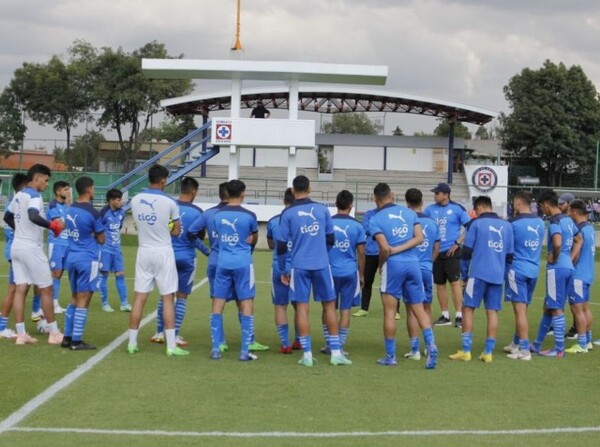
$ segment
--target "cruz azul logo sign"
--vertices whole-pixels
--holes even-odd
[[[215,143],[227,143],[231,142],[232,138],[232,125],[231,121],[225,121],[221,120],[216,122],[215,127]]]
[[[495,189],[498,183],[498,178],[497,174],[493,168],[484,166],[478,168],[473,172],[472,176],[471,181],[474,187],[480,192],[484,193],[488,193]]]

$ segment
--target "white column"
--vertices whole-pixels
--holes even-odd
[[[240,118],[241,102],[241,88],[242,82],[239,77],[233,77],[231,85],[231,119]],[[239,151],[236,145],[230,145],[229,162],[229,170],[228,179],[230,180],[239,178]]]
[[[289,82],[289,96],[288,100],[289,112],[289,120],[297,120],[298,118],[299,83],[296,79]],[[296,177],[297,162],[296,157],[296,148],[292,146],[289,148],[288,159],[288,186],[292,186],[293,179]]]

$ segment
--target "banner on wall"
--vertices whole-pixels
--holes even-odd
[[[491,198],[494,210],[497,214],[503,217],[507,217],[508,191],[508,166],[482,165],[465,165],[464,168],[469,190],[470,199],[477,196],[486,195]]]

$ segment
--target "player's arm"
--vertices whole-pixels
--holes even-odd
[[[15,228],[14,214],[9,210],[7,209],[3,217],[3,221],[11,228],[14,230]]]
[[[358,268],[360,284],[361,288],[364,286],[364,281],[365,259],[365,244],[359,244],[356,249],[357,255]]]
[[[329,250],[334,246],[335,242],[335,233],[333,228],[333,224],[331,216],[328,210],[326,208],[325,219],[325,231],[327,250]]]
[[[465,284],[468,278],[470,264],[472,256],[473,248],[475,245],[477,230],[477,225],[471,225],[467,231],[466,229],[466,234],[465,241],[462,248],[460,263],[460,267],[461,281]]]
[[[181,231],[181,223],[179,219],[172,221],[173,225],[173,227],[170,231],[170,232],[171,235],[176,237],[180,235]]]
[[[97,243],[103,245],[105,242],[105,232],[103,231],[99,233],[94,233],[95,238]]]
[[[574,236],[573,245],[571,249],[571,258],[573,263],[576,264],[580,256],[582,247],[583,245],[583,238],[581,232]]]
[[[451,256],[463,245],[466,235],[466,229],[461,228],[461,233],[449,250],[447,252],[447,256]],[[465,210],[461,210],[462,212],[460,213],[459,220],[463,227],[467,225],[471,219],[468,214]]]
[[[267,238],[267,243],[270,250],[273,250],[275,247],[275,243],[273,239],[271,238]]]
[[[552,251],[549,251],[547,255],[547,260],[548,264],[554,264],[558,260],[560,253],[562,245],[562,237],[561,233],[557,232],[557,233],[553,234],[551,240],[552,238]]]
[[[380,272],[382,266],[388,260],[390,247],[386,238],[383,233],[377,233],[374,237],[379,247],[379,260]]]
[[[436,240],[434,243],[434,245],[432,253],[432,261],[435,261],[437,258],[439,254],[440,248],[440,240]]]
[[[28,217],[31,222],[37,225],[48,229],[52,231],[55,237],[57,237],[65,227],[65,225],[62,219],[56,219],[49,221],[44,218],[40,214],[39,209],[35,208],[28,208]]]
[[[195,240],[197,239],[204,240],[206,231],[206,221],[205,216],[202,214],[194,220],[190,226],[187,233],[187,238],[190,240]]]
[[[413,228],[413,237],[409,240],[403,244],[394,247],[390,247],[390,255],[394,255],[411,249],[417,246],[422,243],[424,238],[422,228],[420,224],[416,223]]]

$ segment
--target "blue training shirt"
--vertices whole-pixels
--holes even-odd
[[[376,213],[377,209],[373,209],[366,211],[363,217],[363,228],[367,237],[365,249],[365,256],[377,256],[379,253],[379,247],[376,241],[370,233],[369,229],[369,225],[371,217]]]
[[[61,203],[54,199],[49,202],[46,218],[50,221],[57,219],[61,219],[64,223],[66,218],[69,207],[66,203]],[[56,245],[65,245],[65,246],[69,244],[68,239],[67,232],[63,230],[58,237],[55,237],[52,231],[48,231],[48,243],[52,243]]]
[[[122,208],[113,210],[111,209],[110,205],[105,205],[100,212],[100,217],[104,226],[105,234],[105,242],[102,248],[102,250],[110,253],[117,254],[121,252],[121,230],[125,220],[125,212]]]
[[[573,244],[574,237],[579,231],[573,220],[568,216],[559,213],[550,217],[550,224],[548,230],[548,252],[552,252],[554,249],[554,243],[552,239],[552,235],[559,234],[562,236],[562,244],[560,248],[560,254],[557,260],[553,264],[547,263],[547,269],[549,270],[557,268],[564,268],[574,270],[574,267],[571,258],[571,251]]]
[[[88,202],[84,203],[75,202],[69,208],[66,217],[66,231],[69,238],[69,263],[98,260],[99,250],[98,244],[94,235],[105,232],[104,227],[100,217],[100,213]]]
[[[252,212],[238,205],[234,206],[226,205],[214,214],[213,220],[214,224],[214,228],[218,236],[219,255],[218,255],[217,266],[226,269],[235,269],[247,266],[252,264],[252,246],[246,241],[251,234],[258,232],[258,225],[256,215]]]
[[[440,241],[439,230],[436,221],[432,218],[427,216],[423,213],[417,213],[423,232],[424,239],[422,243],[417,246],[418,257],[421,270],[429,271],[433,271],[433,252],[435,243]]]
[[[506,264],[511,264],[514,250],[512,225],[507,221],[499,217],[495,212],[485,212],[470,223],[463,246],[463,251],[461,257],[461,276],[463,280],[467,278],[476,278],[491,284],[502,284],[504,280]]]
[[[278,247],[279,254],[286,252],[288,241],[292,241],[291,267],[307,270],[320,270],[328,267],[329,263],[328,256],[328,247],[332,246],[334,242],[333,228],[331,216],[326,206],[320,203],[315,202],[308,198],[297,200],[282,212],[280,221]],[[285,259],[279,258],[280,271],[285,272]]]
[[[345,214],[335,214],[332,218],[335,240],[333,247],[329,250],[329,260],[333,276],[338,277],[344,277],[356,274],[358,267],[356,250],[358,246],[366,244],[366,235],[363,226],[352,217]]]
[[[208,266],[216,266],[217,264],[219,249],[219,245],[218,234],[215,228],[214,219],[214,215],[228,204],[226,202],[222,202],[217,205],[204,211],[190,226],[188,230],[188,234],[197,234],[203,230],[205,230],[209,239],[210,249],[210,253],[208,259]]]
[[[440,251],[445,252],[449,250],[454,244],[461,234],[461,227],[465,226],[470,221],[470,217],[464,207],[452,201],[445,205],[441,205],[436,203],[427,206],[424,212],[425,215],[434,219],[438,225],[440,238]]]
[[[383,233],[389,246],[394,247],[401,245],[405,243],[414,237],[414,227],[420,224],[416,213],[412,210],[404,206],[393,203],[389,203],[377,210],[370,220],[369,229],[373,237]],[[404,262],[417,262],[419,260],[416,247],[394,255],[389,256],[387,262],[395,263]]]
[[[540,262],[545,225],[543,220],[535,214],[520,214],[509,220],[513,228],[514,242],[514,255],[512,265],[512,269],[516,272],[528,278],[537,278],[539,274]]]
[[[281,215],[276,215],[269,220],[267,224],[267,238],[273,241],[275,246],[273,250],[272,261],[272,268],[273,272],[277,273],[281,273],[278,262],[279,258],[278,251],[276,246],[279,239],[279,224]],[[290,271],[291,267],[291,259],[290,254],[292,245],[291,241],[288,241],[288,252],[284,255],[280,255],[286,257],[286,259],[284,271],[286,272]]]
[[[177,201],[179,207],[181,226],[181,233],[177,236],[172,236],[172,244],[176,258],[188,257],[193,261],[196,257],[196,248],[208,256],[208,249],[200,239],[191,240],[188,236],[188,231],[191,226],[203,213],[202,209],[191,203],[178,200]]]
[[[579,257],[575,266],[574,278],[582,280],[585,284],[592,284],[594,279],[595,253],[595,231],[593,225],[586,221],[585,221],[577,225],[583,239],[583,243]]]

